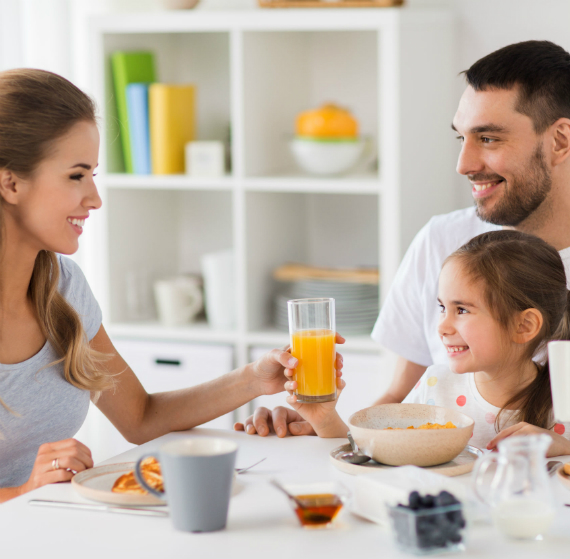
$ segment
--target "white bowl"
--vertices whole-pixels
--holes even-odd
[[[462,413],[455,410],[424,404],[383,404],[361,410],[350,416],[348,422],[349,428],[356,443],[362,452],[376,461],[387,465],[398,466],[402,465],[431,466],[442,464],[454,459],[468,443],[473,432],[474,424],[473,419]],[[418,430],[419,426],[428,422],[443,424],[452,421],[457,428],[430,430]],[[405,429],[411,425],[415,426],[413,430]],[[390,426],[393,430],[386,430]]]
[[[299,138],[295,138],[290,143],[291,150],[298,165],[305,171],[312,174],[321,175],[334,175],[344,173],[350,170],[358,161],[362,155],[364,147],[366,143],[364,139],[331,141],[323,140]]]

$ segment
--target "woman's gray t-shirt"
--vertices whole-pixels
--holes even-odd
[[[0,397],[16,414],[12,413],[0,404],[0,487],[12,487],[22,485],[30,476],[39,447],[43,444],[73,437],[85,420],[89,406],[90,392],[76,388],[65,380],[62,363],[43,369],[46,365],[60,358],[47,341],[38,353],[26,361],[15,364],[0,364]],[[102,322],[101,310],[79,266],[69,258],[58,256],[60,271],[59,291],[74,308],[80,317],[89,341],[97,334]]]

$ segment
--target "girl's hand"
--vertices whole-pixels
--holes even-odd
[[[297,396],[292,393],[297,387],[297,381],[288,381],[285,385],[285,389],[290,393],[286,400],[293,408],[301,418],[305,419],[312,427],[318,436],[326,438],[345,438],[348,429],[336,411],[336,404],[346,384],[342,378],[338,371],[336,380],[337,390],[337,397],[334,401],[317,404],[316,403],[306,404],[297,402]]]
[[[38,451],[31,475],[26,483],[21,486],[21,492],[22,494],[45,485],[58,482],[69,481],[76,473],[94,467],[90,449],[80,442],[74,439],[67,439],[57,442],[44,444],[40,446]],[[54,470],[54,459],[59,468]]]
[[[552,457],[570,454],[570,441],[564,437],[550,430],[544,429],[524,422],[520,422],[503,430],[487,444],[487,449],[491,450],[495,450],[499,441],[511,436],[521,436],[541,434],[546,434],[551,437],[552,442],[545,457]]]

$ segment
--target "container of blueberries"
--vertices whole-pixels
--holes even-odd
[[[429,495],[421,496],[416,490],[409,494],[408,504],[400,504],[388,508],[388,512],[397,544],[401,550],[418,555],[432,555],[442,553],[458,551],[465,549],[465,538],[467,527],[462,504],[455,496],[446,491],[441,491],[437,496]]]

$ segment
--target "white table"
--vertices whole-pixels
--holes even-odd
[[[216,436],[234,440],[239,444],[237,466],[246,466],[263,457],[268,459],[248,473],[238,476],[242,489],[231,501],[227,529],[219,532],[198,534],[175,532],[169,518],[130,516],[105,513],[28,506],[29,499],[45,499],[84,502],[67,483],[46,486],[8,502],[0,506],[0,553],[2,558],[11,559],[123,558],[158,559],[193,557],[197,559],[220,558],[315,559],[323,557],[357,559],[366,555],[374,558],[409,557],[396,550],[389,530],[343,511],[334,529],[306,530],[301,528],[285,497],[267,483],[268,478],[275,477],[285,480],[298,476],[313,480],[347,479],[347,474],[339,473],[329,462],[329,450],[347,441],[339,439],[257,437],[235,432],[207,429],[197,429],[184,433],[172,433],[115,457],[105,463],[133,461],[144,452],[156,450],[162,442],[180,437]],[[472,525],[467,542],[467,551],[458,557],[547,558],[570,557],[570,507],[562,507],[562,502],[570,503],[570,492],[553,479],[560,505],[557,517],[548,537],[543,542],[511,542],[502,537],[489,525]],[[462,476],[464,483],[469,482],[469,476]]]

